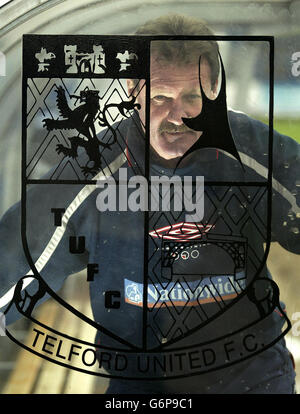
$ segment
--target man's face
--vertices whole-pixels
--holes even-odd
[[[191,64],[184,66],[179,66],[175,64],[166,65],[162,65],[152,59],[150,73],[151,84],[150,99],[150,144],[159,156],[167,160],[174,158],[181,157],[197,140],[202,132],[194,131],[185,126],[182,120],[183,117],[190,118],[197,116],[202,111],[202,100],[199,82],[198,63]],[[215,99],[215,92],[211,89],[210,68],[208,63],[205,59],[201,59],[201,80],[202,86],[207,96],[211,99]],[[146,100],[145,89],[138,95],[137,100],[141,105],[140,116],[141,120],[145,125],[145,104]]]

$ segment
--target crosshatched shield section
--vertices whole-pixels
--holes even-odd
[[[156,213],[153,217],[154,228],[150,233],[150,245],[153,250],[149,263],[151,301],[149,305],[151,333],[155,332],[151,324],[157,325],[157,319],[162,324],[171,324],[172,328],[168,330],[168,336],[163,336],[159,330],[155,338],[157,344],[164,344],[177,338],[182,338],[198,327],[198,331],[193,335],[198,337],[199,343],[204,342],[206,338],[201,336],[201,328],[215,319],[240,299],[242,294],[247,293],[247,287],[259,277],[266,255],[265,248],[258,249],[257,240],[267,241],[267,209],[261,210],[258,218],[254,210],[259,198],[265,198],[264,206],[267,200],[267,186],[257,187],[252,198],[246,198],[242,190],[247,191],[247,188],[238,186],[213,186],[205,185],[205,215],[202,221],[198,223],[183,222],[185,216],[181,216],[175,225],[173,216],[166,213]],[[176,318],[177,324],[172,323],[173,319],[173,313],[179,312],[181,316]],[[195,308],[195,312],[191,312],[191,307]],[[238,196],[241,201],[237,204]],[[262,221],[263,216],[265,220],[264,225]],[[154,289],[155,285],[155,294],[151,293]],[[164,310],[168,307],[168,313]]]
[[[50,180],[80,180],[91,179],[95,173],[107,168],[113,145],[114,151],[119,150],[135,159],[134,154],[128,147],[128,139],[122,128],[122,122],[126,119],[133,117],[133,111],[139,106],[133,102],[133,95],[128,92],[125,79],[107,79],[49,78],[46,83],[44,79],[36,78],[28,79],[27,90],[27,131],[28,135],[27,144],[27,179],[33,179],[42,178],[43,174],[49,171],[49,168],[54,167],[49,177]],[[145,85],[145,80],[139,80],[136,87],[141,94]],[[93,146],[93,142],[102,130],[106,130],[102,139]],[[137,171],[142,172],[142,167],[137,165]]]

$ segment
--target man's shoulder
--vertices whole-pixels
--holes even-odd
[[[116,132],[117,136],[121,136],[125,137],[130,129],[134,127],[133,117],[129,117],[116,122],[115,122],[108,127],[102,129],[97,135],[98,139],[103,140],[107,135],[111,135],[113,130]]]
[[[251,117],[245,113],[240,111],[235,110],[230,108],[228,111],[228,116],[231,128],[236,130],[240,130],[241,132],[245,132],[253,134],[260,133],[268,133],[269,129],[269,125],[257,119]]]
[[[241,134],[247,134],[251,139],[256,138],[262,140],[263,138],[268,139],[270,134],[270,127],[268,118],[263,121],[254,118],[241,111],[234,110],[230,108],[228,111],[228,117],[231,127],[233,131]],[[273,136],[277,139],[282,139],[286,141],[293,141],[295,144],[295,140],[288,136],[277,131],[278,130],[273,129]]]
[[[264,163],[264,158],[262,154],[268,153],[270,133],[268,125],[258,120],[253,118],[242,112],[231,109],[228,112],[228,117],[233,137],[239,152],[251,157]]]
[[[275,130],[272,131],[269,125],[251,117],[242,112],[232,110],[228,110],[228,117],[233,136],[239,152],[244,154],[244,158],[249,157],[254,159],[261,164],[265,165],[267,161],[267,155],[269,154],[272,143],[273,148],[272,153],[277,155],[273,159],[274,163],[273,168],[277,170],[282,170],[282,166],[288,163],[291,165],[299,159],[300,149],[299,143],[292,138]]]

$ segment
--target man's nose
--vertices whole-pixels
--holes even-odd
[[[169,112],[167,118],[168,121],[176,125],[182,125],[183,123],[182,118],[185,117],[190,117],[190,116],[183,103],[180,99],[178,99],[173,101],[169,109]]]

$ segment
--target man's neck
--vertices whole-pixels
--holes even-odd
[[[181,157],[174,158],[170,159],[166,159],[162,157],[160,157],[156,151],[151,147],[150,148],[150,155],[151,163],[170,169],[175,169]],[[192,161],[193,155],[194,154],[191,154],[184,158],[180,164],[180,168],[184,167]]]

